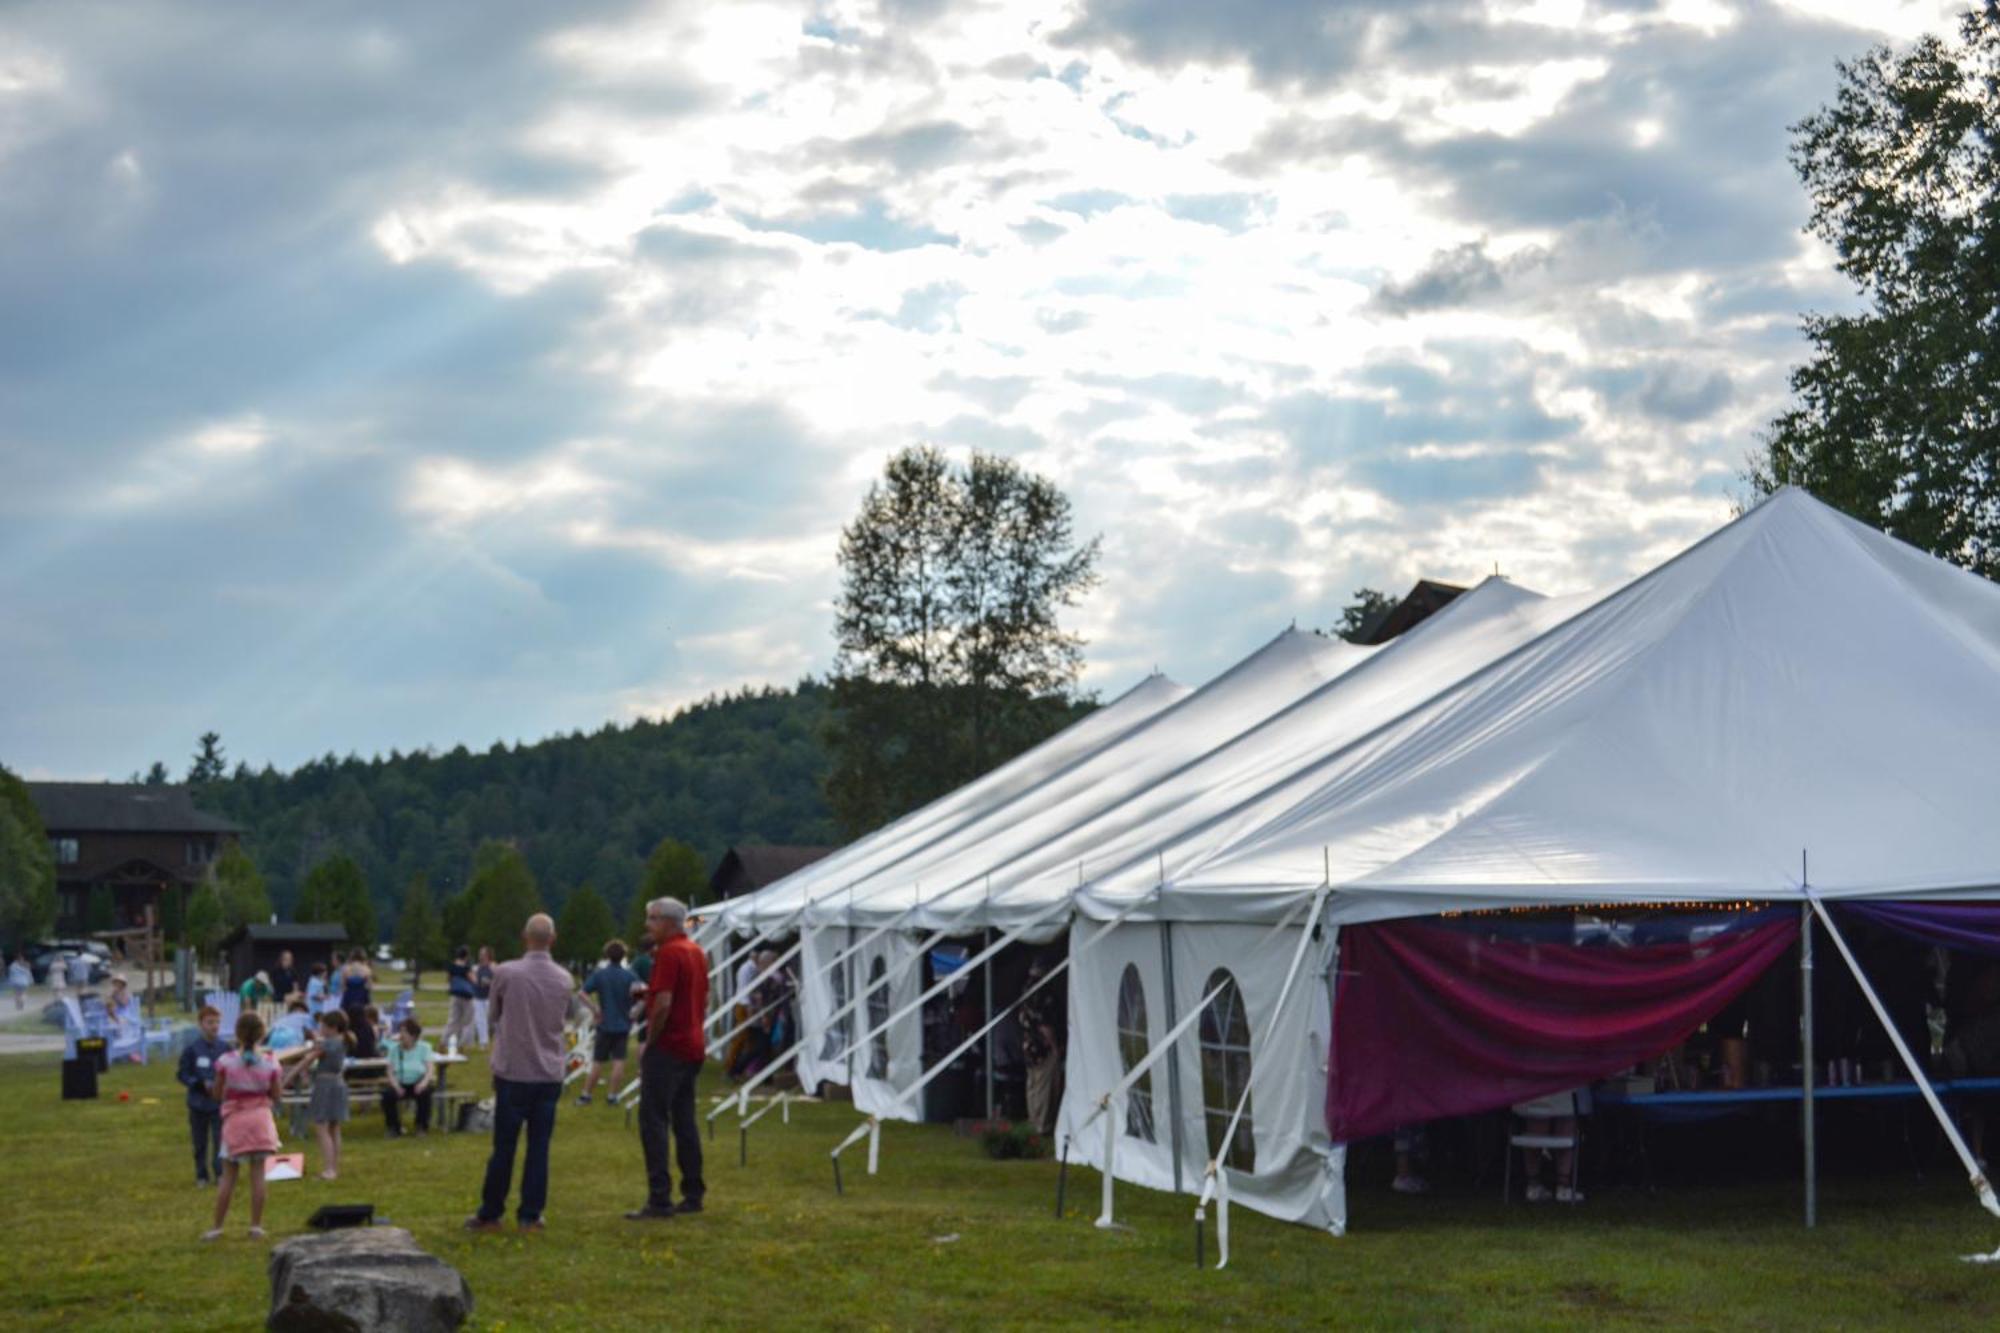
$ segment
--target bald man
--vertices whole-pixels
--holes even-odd
[[[493,1148],[486,1170],[481,1208],[464,1226],[471,1231],[499,1231],[511,1183],[516,1144],[525,1125],[527,1142],[516,1222],[520,1232],[541,1232],[548,1187],[548,1155],[564,1073],[564,1026],[573,984],[570,974],[549,956],[556,932],[551,917],[539,913],[529,918],[523,930],[524,956],[496,967],[489,1000],[494,1033],[491,1060],[494,1090]]]

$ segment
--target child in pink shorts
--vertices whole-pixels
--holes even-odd
[[[265,1236],[261,1223],[266,1197],[265,1167],[267,1158],[280,1147],[274,1112],[280,1103],[281,1071],[273,1056],[256,1048],[265,1034],[264,1022],[253,1012],[245,1011],[234,1029],[239,1048],[218,1058],[212,1094],[221,1107],[222,1174],[215,1204],[213,1227],[201,1236],[205,1242],[221,1237],[240,1166],[247,1164],[250,1176],[252,1239]]]

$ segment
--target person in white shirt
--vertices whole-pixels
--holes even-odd
[[[58,954],[51,963],[48,972],[48,982],[57,999],[61,999],[65,994],[68,982],[68,969],[66,959]]]

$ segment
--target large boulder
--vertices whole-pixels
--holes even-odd
[[[269,1260],[273,1302],[266,1327],[274,1333],[447,1333],[460,1327],[474,1308],[469,1284],[453,1267],[419,1249],[408,1231],[393,1227],[362,1227],[297,1237],[275,1245]]]

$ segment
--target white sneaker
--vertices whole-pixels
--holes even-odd
[[[1556,1202],[1560,1204],[1578,1204],[1584,1201],[1584,1195],[1580,1190],[1567,1186],[1558,1186],[1554,1196]]]
[[[1549,1201],[1551,1197],[1550,1188],[1538,1182],[1529,1184],[1525,1192],[1525,1200],[1530,1203],[1541,1203]]]
[[[1426,1193],[1428,1189],[1428,1183],[1419,1176],[1411,1175],[1398,1175],[1392,1182],[1392,1190],[1401,1194],[1414,1195]]]

